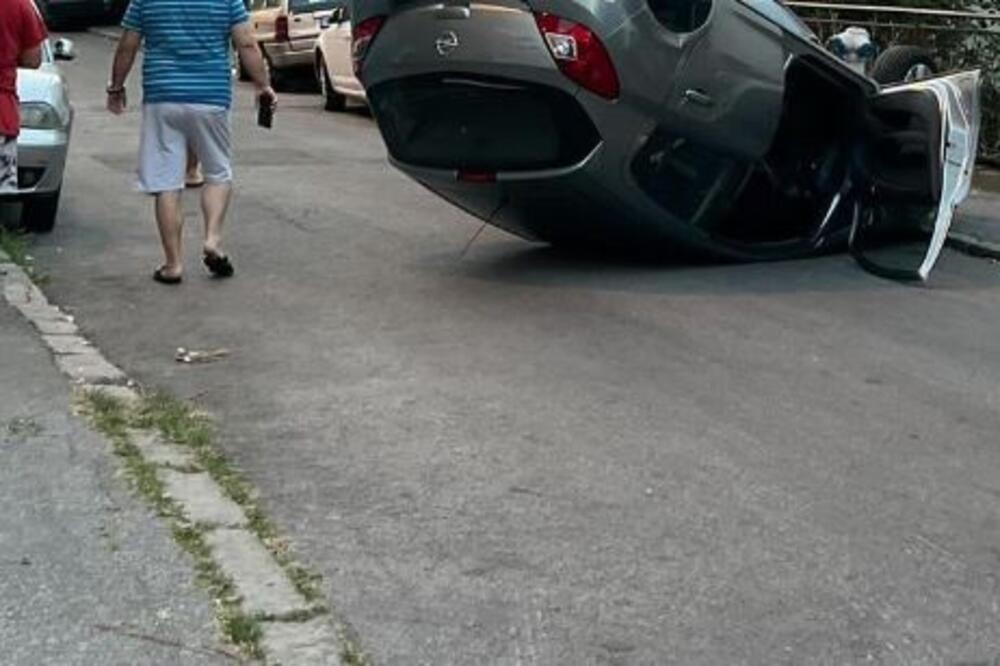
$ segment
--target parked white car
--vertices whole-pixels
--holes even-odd
[[[317,41],[315,56],[315,68],[317,80],[324,99],[326,109],[332,111],[343,111],[349,100],[367,103],[364,87],[354,74],[352,55],[352,27],[350,15],[350,2],[345,2],[335,8],[323,25],[323,31]]]
[[[278,90],[286,88],[290,78],[298,72],[308,73],[313,64],[313,56],[322,26],[328,25],[332,9],[340,4],[343,0],[249,0],[250,22],[270,73],[272,84]],[[237,57],[236,66],[241,80],[247,80],[247,73]]]
[[[22,205],[21,224],[28,230],[34,232],[48,232],[55,226],[74,114],[63,73],[56,64],[57,59],[69,60],[73,58],[73,44],[68,40],[60,39],[53,45],[47,41],[42,44],[42,66],[36,70],[19,69],[17,89],[20,102],[20,116],[21,130],[18,140],[18,189],[15,193],[0,195],[0,203],[21,201]]]

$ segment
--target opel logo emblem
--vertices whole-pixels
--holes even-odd
[[[447,31],[437,38],[435,45],[437,51],[440,56],[445,57],[449,56],[453,51],[459,47],[460,43],[458,35],[453,31]]]

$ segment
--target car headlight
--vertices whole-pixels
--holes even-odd
[[[64,124],[62,119],[56,109],[47,103],[43,102],[25,102],[20,105],[20,126],[25,129],[48,130],[59,130],[64,129]]]

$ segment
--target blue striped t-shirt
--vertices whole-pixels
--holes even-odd
[[[124,28],[141,34],[144,40],[143,86],[145,103],[171,102],[201,104],[230,107],[232,96],[230,53],[231,29],[249,18],[243,0],[131,0],[122,22]]]

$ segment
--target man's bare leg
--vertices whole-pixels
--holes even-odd
[[[232,189],[230,183],[218,184],[205,184],[201,197],[201,203],[205,226],[204,241],[203,247],[206,254],[223,255],[222,246],[222,232],[225,218],[231,198]]]
[[[189,145],[187,149],[185,183],[186,187],[201,187],[204,183],[204,178],[200,167],[200,163],[196,153]]]
[[[182,244],[183,212],[181,204],[181,191],[157,193],[155,209],[157,222],[165,257],[165,261],[161,273],[166,277],[179,277],[183,272]]]

